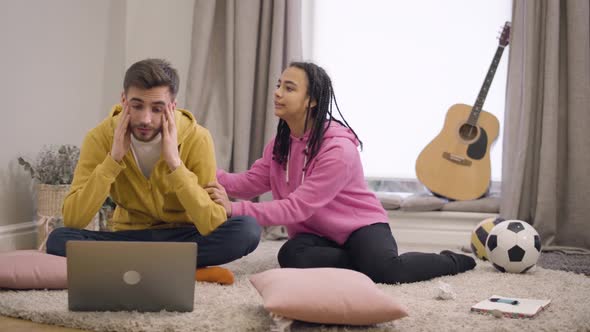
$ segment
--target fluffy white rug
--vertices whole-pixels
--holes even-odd
[[[455,276],[444,277],[425,282],[402,285],[378,285],[382,290],[408,307],[410,316],[397,321],[368,327],[324,326],[297,322],[290,327],[292,331],[523,331],[590,331],[590,277],[568,272],[549,270],[540,268],[523,275],[499,273],[488,263],[479,261],[476,270]],[[0,291],[0,314],[51,324],[100,331],[267,331],[272,327],[272,319],[262,306],[260,297],[247,279],[248,275],[276,267],[276,253],[282,242],[268,241],[261,243],[258,249],[249,256],[227,265],[236,275],[236,283],[230,287],[206,283],[198,283],[196,288],[195,309],[193,313],[130,313],[126,312],[106,313],[80,313],[67,311],[67,291]],[[535,318],[529,319],[496,318],[470,312],[470,306],[494,294],[524,298],[551,299],[551,304]],[[457,294],[455,300],[436,300],[439,280],[450,284]]]

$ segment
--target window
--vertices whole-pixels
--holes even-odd
[[[366,176],[370,178],[415,178],[415,161],[421,151],[441,130],[447,110],[455,103],[474,104],[497,48],[499,32],[511,15],[511,1],[428,0],[406,1],[372,0],[304,0],[303,5],[303,23],[304,59],[314,61],[326,69],[332,78],[339,106],[349,124],[353,127],[365,145],[361,154]],[[508,47],[504,52],[485,101],[483,109],[495,115],[500,123],[500,134],[491,150],[492,180],[500,180],[503,120],[508,52]]]

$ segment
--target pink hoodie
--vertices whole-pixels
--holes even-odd
[[[241,201],[232,203],[232,215],[247,215],[255,217],[260,225],[285,225],[291,238],[300,233],[311,233],[328,238],[342,245],[352,232],[364,226],[387,221],[388,217],[374,193],[369,190],[365,181],[359,153],[357,147],[359,143],[350,130],[333,121],[324,136],[324,140],[317,155],[303,174],[303,167],[305,160],[304,150],[309,137],[307,133],[303,138],[291,137],[291,146],[287,170],[272,159],[274,139],[269,142],[265,148],[261,159],[257,160],[249,170],[243,173],[231,174],[221,170],[217,170],[217,177],[220,184],[224,186],[229,196],[247,200],[272,190],[273,200],[266,202]]]

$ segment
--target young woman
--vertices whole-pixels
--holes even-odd
[[[442,254],[420,253],[406,253],[399,256],[396,242],[389,227],[387,214],[376,197],[367,187],[358,150],[359,139],[342,116],[336,102],[330,78],[322,68],[314,64],[294,62],[281,74],[274,96],[275,115],[280,118],[275,138],[265,147],[262,158],[256,161],[250,170],[237,174],[230,174],[221,170],[217,172],[218,183],[210,183],[206,188],[213,200],[224,206],[229,218],[233,215],[247,215],[255,217],[261,225],[285,225],[289,234],[289,239],[279,251],[278,260],[281,267],[305,268],[322,267],[333,267],[357,270],[369,276],[374,282],[394,284],[421,281],[440,276],[460,273],[474,268],[475,262],[472,257],[443,250]],[[274,200],[269,202],[229,201],[228,196],[246,200],[257,196],[271,190]],[[343,122],[336,120],[331,112],[334,104]]]

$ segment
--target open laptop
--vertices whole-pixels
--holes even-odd
[[[169,311],[188,312],[193,311],[197,247],[196,243],[174,242],[134,242],[104,241],[68,241],[66,245],[68,289],[68,306],[71,311],[133,311],[148,312],[165,310]]]

